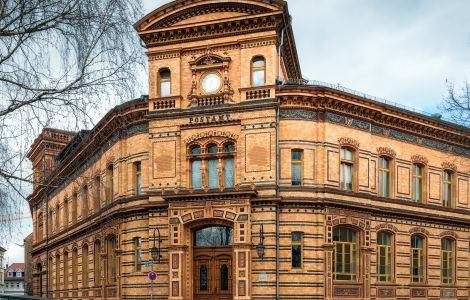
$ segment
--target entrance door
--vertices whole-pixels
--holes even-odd
[[[194,300],[229,300],[233,299],[232,294],[233,287],[232,276],[232,255],[233,251],[232,244],[232,228],[224,226],[214,226],[199,229],[194,232],[193,264],[194,294]]]
[[[232,300],[232,247],[202,247],[200,248],[194,248],[194,270],[194,300]]]

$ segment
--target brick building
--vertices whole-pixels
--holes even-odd
[[[381,102],[372,97],[338,87],[302,80],[287,3],[280,0],[177,0],[155,10],[136,23],[135,27],[146,46],[149,63],[149,96],[130,101],[114,108],[91,130],[74,133],[47,128],[36,140],[29,153],[37,183],[29,199],[34,219],[33,256],[35,294],[64,299],[148,299],[151,292],[153,299],[441,299],[465,299],[469,296],[470,218],[470,130],[426,115]],[[156,285],[151,290],[146,273],[151,270],[157,271]]]
[[[24,295],[24,287],[25,267],[25,263],[12,263],[11,265],[7,265],[4,272],[4,279],[5,285],[4,294],[17,295]]]

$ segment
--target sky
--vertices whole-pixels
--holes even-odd
[[[446,80],[458,84],[470,77],[470,1],[464,0],[379,0],[288,0],[289,11],[293,19],[293,27],[302,73],[305,78],[333,83],[433,113],[437,111],[438,106],[446,92]],[[32,231],[31,220],[22,221],[19,231],[6,246],[8,250],[6,254],[7,263],[22,262],[24,258],[22,245],[24,237]],[[145,14],[170,1],[153,0],[144,0]],[[106,112],[96,118],[102,117]],[[141,79],[146,82],[146,78]]]

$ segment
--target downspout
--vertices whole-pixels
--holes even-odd
[[[278,200],[276,203],[276,300],[279,300],[280,294],[280,261],[279,263],[280,255],[280,236],[279,238],[280,228],[279,222],[280,214],[280,204]],[[276,117],[276,173],[277,171],[276,178],[276,199],[279,199],[279,195],[280,161],[280,136],[279,138],[280,130],[280,98],[278,98]]]
[[[49,227],[49,205],[48,203],[49,199],[49,195],[47,192],[46,197],[46,212],[45,216],[46,222],[46,298],[50,297],[49,296],[49,250],[48,246],[49,230],[48,225]]]

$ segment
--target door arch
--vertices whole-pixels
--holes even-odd
[[[194,300],[228,300],[233,299],[233,246],[233,230],[232,226],[210,225],[193,229],[193,290]]]

